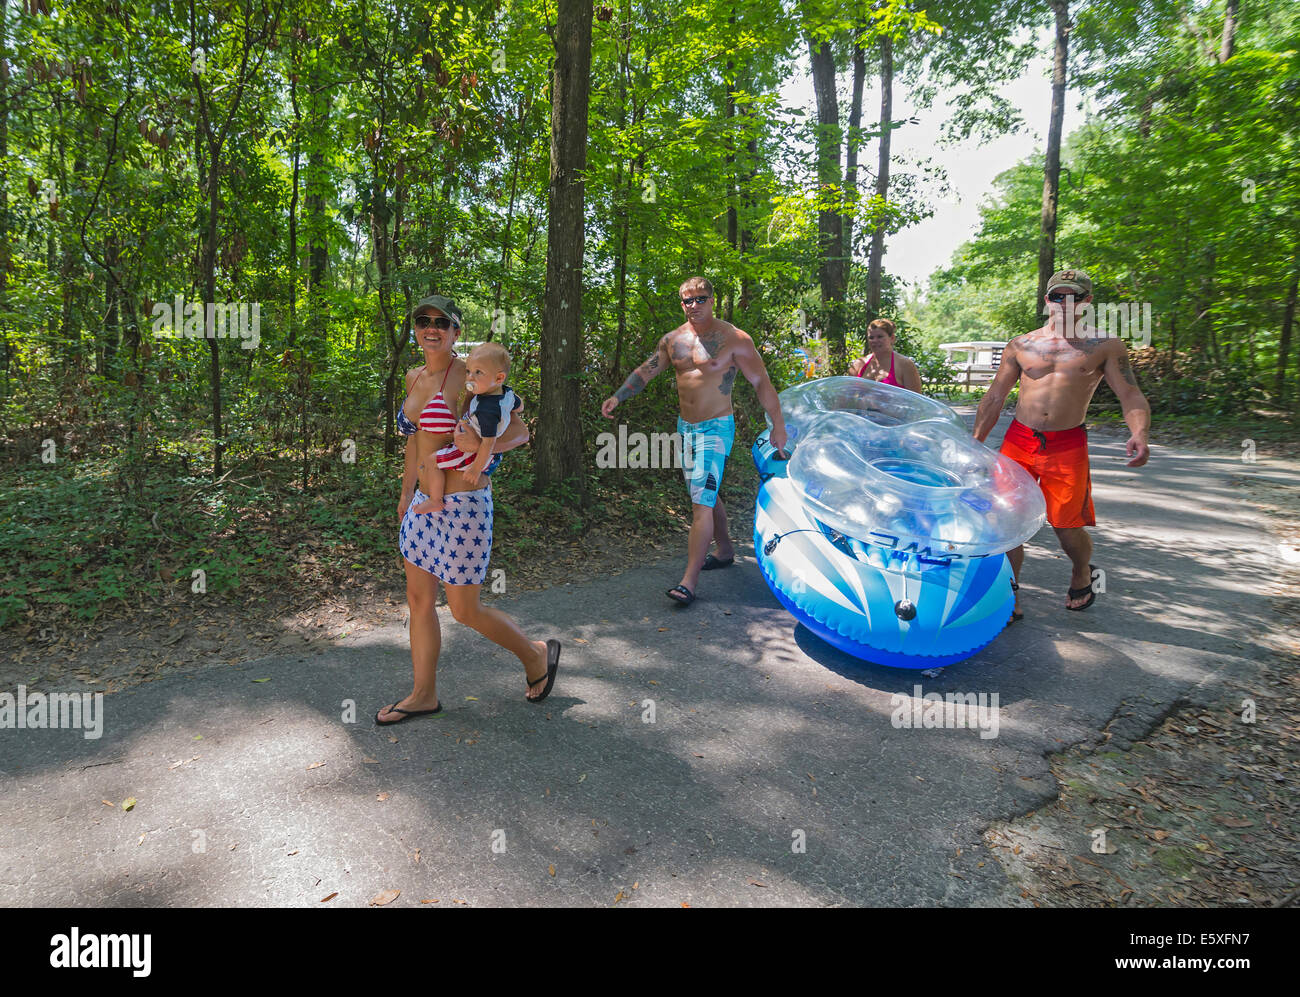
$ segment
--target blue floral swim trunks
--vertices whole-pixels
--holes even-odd
[[[731,450],[735,434],[734,414],[697,423],[689,423],[678,416],[678,431],[682,438],[682,459],[684,475],[693,504],[715,507],[724,472],[725,461]]]
[[[399,550],[405,559],[449,585],[481,585],[486,577],[493,539],[493,504],[491,487],[472,491],[451,493],[444,496],[444,510],[438,513],[416,514],[411,509],[428,497],[417,488],[401,523]]]

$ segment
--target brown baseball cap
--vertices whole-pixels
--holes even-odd
[[[1093,287],[1091,279],[1084,271],[1076,269],[1065,269],[1057,272],[1050,278],[1045,291],[1050,294],[1053,290],[1060,289],[1074,292],[1076,296],[1081,297],[1091,295]]]
[[[453,324],[457,327],[462,326],[462,311],[450,298],[438,295],[431,295],[420,300],[412,309],[410,314],[412,318],[423,309],[429,307],[435,308],[452,320]]]

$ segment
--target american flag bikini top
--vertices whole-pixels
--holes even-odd
[[[434,434],[451,434],[457,425],[456,420],[446,402],[441,391],[450,370],[449,364],[438,391],[421,412],[418,421],[418,429]],[[404,401],[397,414],[397,426],[400,433],[405,436],[413,435],[417,428],[404,413],[405,401]]]

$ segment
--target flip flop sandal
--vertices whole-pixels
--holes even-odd
[[[1010,619],[1012,623],[1022,620],[1024,616],[1024,613],[1013,609]],[[1011,581],[1011,588],[1013,592],[1018,592],[1020,587],[1014,577]]]
[[[1090,607],[1096,600],[1096,591],[1093,589],[1091,581],[1088,586],[1068,589],[1067,600],[1079,598],[1088,593],[1088,599],[1084,604],[1077,606],[1067,606],[1066,608],[1071,611],[1083,611]],[[1090,575],[1096,571],[1095,566],[1089,564]]]
[[[666,592],[669,598],[675,602],[681,607],[687,607],[695,601],[696,597],[686,586],[679,584]],[[677,593],[684,595],[684,598],[680,597]]]
[[[436,708],[429,710],[405,710],[394,706],[378,711],[375,716],[376,725],[384,726],[393,725],[404,722],[412,718],[439,714],[443,710],[440,702]],[[401,718],[394,720],[379,720],[380,714],[385,712],[404,714]]]
[[[530,690],[545,680],[546,684],[541,694],[535,698],[525,697],[530,703],[541,703],[551,692],[558,668],[558,662],[561,650],[561,642],[550,638],[547,642],[547,672],[544,676],[527,683]]]
[[[728,567],[734,564],[735,560],[734,556],[725,560],[721,560],[711,553],[706,556],[705,561],[701,569],[705,571],[719,569]]]

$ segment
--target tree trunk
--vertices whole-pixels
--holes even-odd
[[[1238,16],[1239,0],[1228,0],[1226,9],[1219,56],[1219,63],[1225,63],[1232,55],[1234,50],[1235,34]]]
[[[288,347],[293,349],[296,339],[296,317],[298,269],[299,265],[297,227],[300,180],[300,138],[302,121],[297,94],[297,62],[295,58],[291,63],[290,88],[291,105],[294,113],[294,133],[292,159],[291,195],[288,223],[290,288],[289,293],[289,312]]]
[[[847,364],[844,330],[843,300],[847,284],[841,208],[840,135],[834,57],[829,42],[818,43],[809,35],[812,72],[818,114],[817,149],[818,197],[822,203],[818,215],[819,278],[825,322],[825,337],[829,344],[832,372],[842,372]]]
[[[751,297],[750,269],[747,263],[750,248],[753,244],[753,235],[749,226],[754,214],[754,182],[757,176],[759,158],[758,139],[755,125],[752,121],[749,126],[750,134],[747,147],[749,169],[746,175],[746,188],[742,201],[745,211],[740,233],[741,276],[739,305],[742,321],[748,321],[745,317],[750,305]],[[747,105],[744,114],[750,118],[755,114],[752,106]]]
[[[396,441],[394,433],[396,394],[402,355],[402,340],[394,332],[395,323],[391,305],[391,267],[388,225],[389,213],[386,185],[381,174],[380,153],[377,148],[372,154],[373,179],[370,224],[370,238],[378,279],[379,312],[377,319],[381,340],[389,345],[389,366],[385,383],[385,454],[390,457],[395,453]]]
[[[1297,304],[1297,296],[1300,289],[1300,255],[1293,259],[1292,277],[1287,297],[1279,342],[1275,386],[1275,394],[1278,404],[1284,404],[1287,396],[1286,373],[1291,347],[1293,328]],[[1300,399],[1300,391],[1296,395]]]
[[[624,216],[620,241],[621,245],[620,268],[618,290],[618,330],[613,361],[609,377],[611,394],[618,385],[623,365],[624,351],[627,345],[628,315],[628,299],[627,274],[630,267],[630,251],[631,208],[637,185],[637,177],[643,175],[645,166],[645,153],[644,149],[629,165],[626,196],[627,209]],[[645,104],[634,100],[632,108],[632,122],[635,129],[644,118]],[[641,228],[641,236],[638,263],[644,267],[647,230],[644,224]],[[644,293],[644,272],[638,281],[639,293]]]
[[[60,323],[59,340],[63,345],[64,351],[63,367],[65,371],[71,366],[70,359],[74,343],[80,344],[80,327],[74,324],[74,313],[76,300],[79,296],[75,276],[79,247],[74,239],[70,237],[64,241],[62,262],[60,269],[60,279],[63,286],[63,297]],[[74,157],[73,170],[75,176],[84,177],[88,167],[79,141]],[[64,154],[62,132],[60,137],[61,159]]]
[[[518,189],[518,181],[523,157],[526,108],[524,98],[520,96],[517,103],[516,138],[507,215],[502,238],[500,273],[495,289],[493,314],[486,340],[491,341],[495,335],[498,316],[503,316],[501,306],[504,284],[507,278],[509,269],[511,232]]]
[[[215,267],[217,250],[220,201],[220,176],[221,156],[220,147],[211,148],[211,158],[207,175],[208,187],[208,209],[207,228],[202,250],[201,271],[204,292],[200,307],[204,309],[204,330],[210,353],[210,389],[212,394],[214,479],[219,479],[223,473],[221,378],[219,341],[215,334],[215,329],[207,325],[207,303],[216,302],[216,280]]]
[[[620,199],[615,215],[619,234],[619,246],[615,276],[615,291],[617,320],[616,341],[607,375],[610,393],[616,388],[626,341],[627,327],[627,280],[629,241],[631,221],[631,206],[635,188],[636,167],[635,160],[625,160],[620,156],[618,181],[615,186],[615,197]],[[619,130],[625,130],[627,126],[627,104],[630,81],[630,1],[624,0],[620,14],[619,67]],[[637,119],[635,109],[632,117],[634,124]]]
[[[331,103],[330,90],[322,85],[319,61],[319,45],[317,45],[309,75],[310,104],[311,108],[308,121],[308,156],[305,204],[307,219],[306,230],[309,264],[308,286],[309,291],[322,285],[325,280],[328,261],[328,239],[329,227],[326,215],[326,197],[328,182],[326,171],[326,157],[329,143],[328,122]]]
[[[99,347],[96,352],[96,373],[103,377],[111,377],[118,349],[120,332],[119,325],[119,296],[116,276],[119,264],[119,247],[116,234],[111,232],[105,236],[104,255],[106,272],[103,331],[99,339]],[[106,217],[111,217],[111,210],[106,212]]]
[[[328,224],[325,213],[325,198],[319,187],[324,165],[324,153],[313,148],[308,154],[308,177],[305,204],[308,220],[308,230],[309,290],[319,287],[324,283],[328,264]]]
[[[435,230],[433,234],[431,250],[431,270],[436,273],[445,269],[447,265],[447,231],[451,223],[450,216],[450,208],[454,185],[456,164],[449,158],[444,160],[444,175],[440,190],[442,218],[435,218]]]
[[[615,347],[610,370],[611,393],[618,386],[614,383],[622,367],[622,357],[626,341],[627,325],[627,281],[630,221],[630,212],[625,205],[621,212],[619,252],[615,277],[616,283],[617,330]],[[634,186],[634,177],[629,165],[629,169],[624,197],[629,199],[633,196]]]
[[[1198,319],[1204,331],[1204,335],[1209,354],[1216,364],[1223,362],[1215,332],[1213,308],[1216,294],[1215,285],[1215,275],[1217,260],[1217,249],[1212,245],[1204,251],[1205,272],[1200,281],[1198,301]]]
[[[1175,363],[1177,344],[1177,332],[1176,323],[1177,315],[1176,311],[1171,311],[1169,319],[1170,337],[1170,342],[1167,360],[1167,372],[1169,376],[1173,375],[1175,367]]]
[[[551,150],[546,285],[541,334],[541,391],[537,459],[537,485],[542,488],[576,479],[581,501],[586,502],[579,400],[581,369],[581,333],[585,187],[582,173],[586,165],[593,9],[587,0],[558,0],[555,40],[556,53],[552,81]]]
[[[1066,85],[1069,23],[1068,0],[1050,0],[1055,17],[1055,44],[1053,72],[1051,114],[1046,155],[1045,174],[1041,212],[1037,295],[1034,315],[1043,315],[1045,308],[1044,300],[1047,284],[1055,270],[1055,253],[1060,165],[1060,154]]]
[[[223,471],[221,384],[219,340],[215,337],[215,328],[208,324],[207,305],[216,302],[216,261],[220,212],[220,177],[224,143],[235,123],[245,90],[250,80],[256,77],[267,52],[264,42],[277,28],[282,7],[277,7],[271,20],[264,20],[260,31],[254,37],[251,23],[245,23],[241,57],[233,78],[227,81],[220,89],[233,85],[233,92],[224,122],[217,129],[208,91],[199,72],[191,72],[191,80],[198,104],[199,116],[195,131],[196,163],[208,165],[205,188],[200,164],[200,189],[207,192],[207,215],[200,255],[200,273],[203,283],[203,299],[199,304],[204,312],[204,331],[210,350],[210,386],[212,394],[213,428],[213,478],[221,478]],[[189,42],[191,51],[198,47],[196,30],[198,21],[194,0],[189,1]],[[254,50],[260,53],[254,63],[250,64]]]
[[[7,290],[7,277],[11,260],[8,185],[8,91],[9,71],[7,58],[0,57],[0,313],[8,311]],[[9,338],[9,322],[0,322],[0,363],[4,371],[4,395],[8,396],[8,390],[11,362],[11,346]],[[0,52],[8,52],[7,22],[8,0],[0,0]]]
[[[881,37],[880,77],[881,85],[881,134],[875,194],[880,203],[878,210],[882,209],[889,190],[892,107],[892,80],[893,76],[892,39],[888,34]],[[868,322],[880,316],[885,222],[882,218],[873,230],[868,269]],[[860,103],[860,86],[856,92]],[[860,48],[856,57],[862,58]]]
[[[738,254],[739,242],[737,200],[739,194],[736,173],[736,138],[734,129],[736,113],[734,66],[734,61],[728,58],[724,75],[726,90],[724,111],[726,143],[727,213],[727,242]],[[726,322],[733,322],[735,294],[729,281],[724,303],[723,317]],[[734,35],[736,20],[733,6],[729,19],[730,30]]]
[[[391,271],[395,274],[401,274],[408,262],[402,257],[406,246],[403,238],[405,230],[405,208],[409,202],[410,190],[405,178],[405,159],[399,159],[395,171],[395,182],[392,212],[392,229],[390,240]],[[403,300],[403,316],[409,314],[412,303],[408,289],[403,285],[400,290]],[[409,331],[407,321],[404,317],[399,323],[405,333],[397,344],[400,352],[409,340]]]

